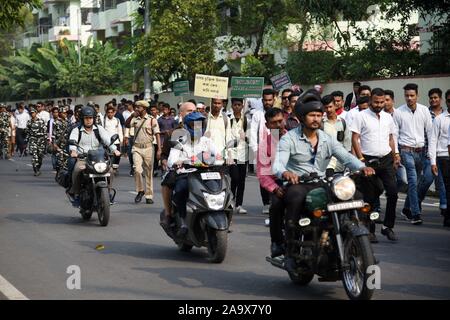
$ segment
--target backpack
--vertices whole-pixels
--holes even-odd
[[[345,133],[346,129],[346,123],[345,119],[341,118],[340,118],[343,125],[343,129],[344,128],[343,130]],[[322,120],[320,129],[323,130],[324,130],[324,120],[323,122]]]
[[[247,125],[248,121],[246,116],[244,114],[243,117],[240,119],[243,120],[243,129],[245,133],[247,130]],[[233,122],[234,118],[232,119],[230,119],[231,127],[233,126]]]
[[[97,125],[93,130],[97,140],[98,140],[99,144],[102,145],[103,145],[99,132]],[[79,143],[81,139],[81,133],[82,135],[81,129],[82,125],[78,125],[78,129],[79,131],[77,143]]]

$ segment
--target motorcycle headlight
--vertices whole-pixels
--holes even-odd
[[[344,201],[350,200],[354,195],[356,190],[356,187],[354,182],[351,178],[347,177],[341,177],[339,178],[338,178],[333,182],[332,189],[337,198]]]
[[[107,169],[107,164],[103,162],[99,162],[94,164],[94,168],[97,173],[104,173]]]
[[[223,208],[225,200],[225,191],[224,191],[219,194],[215,195],[209,193],[203,192],[204,197],[206,201],[206,202],[211,210],[219,210]]]

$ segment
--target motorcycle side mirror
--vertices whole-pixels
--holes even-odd
[[[69,140],[68,143],[69,145],[78,146],[78,142],[75,140]]]
[[[119,135],[117,134],[115,134],[111,136],[110,143],[110,147],[119,137]]]

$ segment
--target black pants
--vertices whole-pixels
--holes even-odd
[[[133,159],[132,150],[132,149],[134,142],[134,137],[131,137],[131,135],[128,139],[128,148],[127,152],[129,163],[132,170],[134,165]]]
[[[247,168],[247,163],[238,163],[235,159],[235,164],[229,166],[229,171],[231,179],[231,189],[235,202],[236,207],[242,206],[245,187],[245,183]]]
[[[450,219],[450,158],[448,157],[437,157],[437,161],[442,170],[441,169],[444,181],[446,193],[447,203],[447,208],[445,214],[445,219]]]
[[[17,146],[18,148],[21,153],[25,151],[26,147],[27,146],[25,141],[26,139],[26,134],[25,129],[16,128],[16,138]]]
[[[276,242],[274,243],[280,244],[284,242],[283,231],[282,233],[283,225],[283,220],[286,208],[284,200],[280,198],[274,194],[271,194],[271,205],[269,213],[270,221],[270,230],[271,242]]]
[[[292,185],[287,188],[284,201],[286,206],[285,221],[286,234],[287,248],[287,254],[292,255],[294,248],[292,241],[298,238],[298,234],[297,230],[298,222],[301,218],[301,214],[304,210],[304,206],[307,193],[312,190],[316,188],[321,186],[321,183],[313,183],[309,184],[302,184]]]
[[[386,192],[387,202],[386,206],[384,222],[384,226],[391,228],[394,228],[396,215],[396,208],[398,196],[396,177],[395,170],[393,166],[393,158],[391,154],[389,154],[381,158],[378,158],[379,161],[377,165],[372,166],[376,172],[376,177],[380,179],[384,188]],[[371,206],[374,207],[378,197],[369,191],[364,193],[368,195],[368,201]],[[378,157],[363,155],[367,162]]]
[[[260,191],[263,204],[264,205],[270,205],[271,196],[270,192],[265,189],[261,186],[260,187]]]

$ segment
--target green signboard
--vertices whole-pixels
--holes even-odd
[[[173,83],[173,91],[175,96],[179,96],[183,95],[188,94],[190,93],[189,88],[189,81],[178,81]]]
[[[240,98],[260,98],[262,94],[264,83],[264,77],[232,77],[231,82],[231,97]]]

